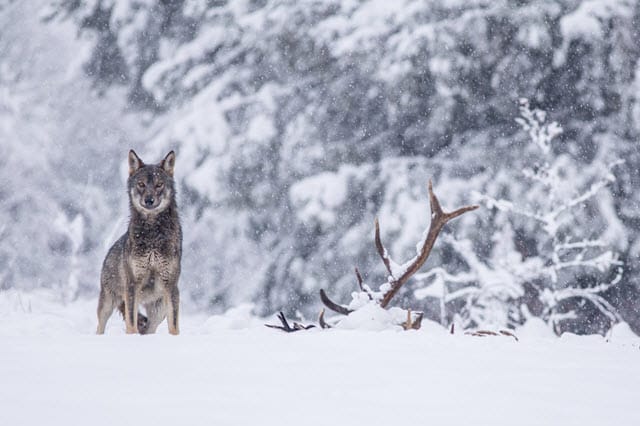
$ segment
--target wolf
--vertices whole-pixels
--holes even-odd
[[[103,334],[108,320],[116,307],[123,314],[127,334],[139,333],[144,334],[154,333],[161,322],[167,318],[169,332],[174,335],[179,334],[179,296],[178,281],[181,270],[182,232],[178,212],[174,179],[175,153],[171,150],[158,165],[146,165],[131,149],[128,156],[129,174],[127,185],[130,209],[130,219],[128,230],[110,248],[103,263],[100,279],[101,287],[97,311],[98,321],[97,334]],[[146,317],[138,312],[140,304],[145,307]]]

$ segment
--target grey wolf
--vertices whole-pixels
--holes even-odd
[[[103,334],[108,320],[115,308],[119,309],[125,320],[127,334],[139,333],[144,334],[154,333],[161,322],[167,317],[169,333],[179,335],[179,298],[178,281],[181,269],[182,233],[175,197],[176,193],[174,179],[175,153],[171,150],[161,162],[155,165],[146,165],[132,149],[128,155],[129,173],[127,184],[130,209],[130,219],[127,231],[110,248],[103,263],[100,280],[101,287],[97,312],[98,319],[97,334]],[[145,309],[146,317],[138,312],[141,304]]]

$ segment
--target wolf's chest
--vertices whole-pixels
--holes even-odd
[[[154,300],[161,296],[163,287],[162,283],[166,283],[169,278],[173,275],[173,267],[171,259],[159,251],[151,250],[141,255],[133,256],[132,263],[132,270],[135,282],[139,284],[140,297],[142,302]]]
[[[134,257],[134,265],[136,269],[143,270],[150,272],[160,272],[170,267],[170,258],[160,250],[147,250],[137,253]]]

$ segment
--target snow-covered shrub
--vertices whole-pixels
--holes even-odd
[[[452,321],[457,322],[464,328],[500,329],[514,326],[523,322],[523,317],[519,304],[525,294],[524,283],[527,279],[535,274],[535,269],[542,265],[539,259],[523,259],[514,246],[514,235],[509,225],[505,224],[504,228],[497,231],[491,242],[492,249],[488,258],[480,258],[470,239],[457,239],[448,234],[443,237],[441,243],[446,245],[464,265],[463,270],[455,273],[448,273],[445,267],[437,267],[416,276],[417,280],[423,283],[415,292],[415,296],[419,299],[430,297],[437,299],[439,304],[440,322],[445,327]]]
[[[484,259],[478,256],[470,239],[457,240],[449,236],[444,240],[467,267],[460,273],[448,273],[444,268],[436,268],[418,277],[430,285],[415,292],[418,297],[434,296],[440,299],[442,322],[446,320],[446,304],[461,301],[460,318],[465,326],[497,327],[517,325],[531,315],[542,317],[558,334],[567,329],[575,329],[579,325],[567,326],[568,321],[579,319],[582,323],[597,320],[597,313],[605,319],[604,324],[591,324],[601,333],[620,320],[616,309],[604,298],[604,293],[620,281],[623,269],[619,255],[610,247],[620,227],[619,220],[611,208],[611,184],[615,182],[614,169],[623,162],[604,150],[587,166],[564,149],[567,145],[559,136],[563,129],[555,122],[548,122],[544,111],[532,108],[524,98],[520,105],[520,115],[516,120],[528,137],[529,143],[521,147],[524,166],[520,173],[521,191],[516,200],[500,199],[479,193],[477,198],[496,215],[492,225],[496,228],[491,238],[489,254]],[[516,235],[515,229],[520,230],[521,236]]]
[[[487,206],[509,215],[517,215],[531,222],[536,237],[537,255],[542,264],[536,275],[527,278],[538,293],[538,299],[542,304],[542,311],[538,314],[549,323],[558,334],[565,329],[561,323],[576,318],[587,302],[608,320],[606,329],[620,320],[616,309],[601,295],[620,281],[623,270],[619,255],[611,249],[616,230],[620,228],[620,222],[610,206],[612,197],[610,187],[615,180],[614,169],[624,162],[608,152],[602,152],[586,167],[554,145],[562,142],[557,136],[563,131],[556,122],[546,123],[546,113],[538,109],[531,109],[527,100],[521,100],[520,110],[521,116],[517,121],[538,150],[538,155],[530,158],[530,166],[523,170],[523,176],[532,183],[523,200],[519,202],[482,197]]]

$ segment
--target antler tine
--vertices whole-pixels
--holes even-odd
[[[479,208],[479,206],[475,205],[465,206],[456,210],[452,212],[444,212],[438,199],[433,191],[433,187],[431,178],[428,183],[428,189],[430,201],[430,206],[432,214],[432,220],[433,220],[439,217],[443,217],[447,219],[443,222],[445,223],[469,211]]]
[[[437,217],[444,215],[442,208],[438,199],[434,193],[433,190],[432,180],[430,178],[428,184],[428,190],[432,220]]]
[[[281,310],[277,316],[283,326],[274,325],[270,324],[265,324],[266,327],[278,329],[284,331],[288,333],[294,332],[302,330],[306,330],[316,327],[313,325],[306,325],[295,322],[293,323],[293,327],[291,327],[284,314]]]
[[[424,312],[418,312],[416,315],[416,319],[414,320],[412,325],[411,328],[415,330],[419,330],[421,328],[421,324],[424,317]]]
[[[283,312],[281,310],[277,316],[277,317],[280,321],[282,324],[282,326],[267,324],[265,324],[266,327],[278,329],[282,330],[286,332],[291,332],[295,331],[289,324]]]
[[[431,221],[427,235],[418,254],[405,270],[403,274],[391,283],[391,288],[384,296],[381,302],[381,307],[385,308],[399,290],[409,279],[413,275],[418,271],[428,258],[438,236],[441,230],[447,222],[467,212],[479,208],[475,205],[462,207],[450,213],[444,212],[437,197],[433,191],[432,181],[429,179],[428,188],[430,201],[431,215]],[[379,232],[376,228],[376,245],[378,245],[378,238]]]
[[[375,244],[378,252],[390,276],[393,276],[392,270],[391,268],[389,256],[387,251],[384,247],[381,240],[380,234],[380,230],[378,218],[376,216],[375,221]]]
[[[331,300],[327,295],[324,289],[320,289],[320,296],[321,300],[326,307],[335,312],[344,315],[348,315],[354,311]],[[362,277],[357,267],[356,266],[355,272],[358,282],[358,286],[362,292],[366,292],[371,301],[373,299],[372,295],[364,288],[364,282]],[[324,308],[320,316],[320,320],[323,322],[324,320]],[[324,326],[321,328],[325,328]]]
[[[320,294],[321,300],[326,307],[335,312],[344,315],[348,315],[354,311],[346,307],[338,304],[332,301],[325,293],[324,289],[320,289]]]
[[[446,213],[447,217],[447,221],[449,221],[467,212],[478,209],[480,207],[477,205],[472,205],[470,206],[466,206],[449,213]]]
[[[324,318],[325,311],[323,307],[319,315],[319,319],[318,320],[320,325],[322,329],[333,328],[328,324],[327,324]]]
[[[362,292],[366,293],[369,299],[369,300],[373,300],[373,297],[371,293],[368,288],[366,290],[364,286],[364,281],[360,273],[359,269],[355,266],[355,272],[360,290]]]
[[[365,291],[363,285],[363,279],[357,267],[355,269],[356,278],[357,276],[358,285],[361,291]]]

